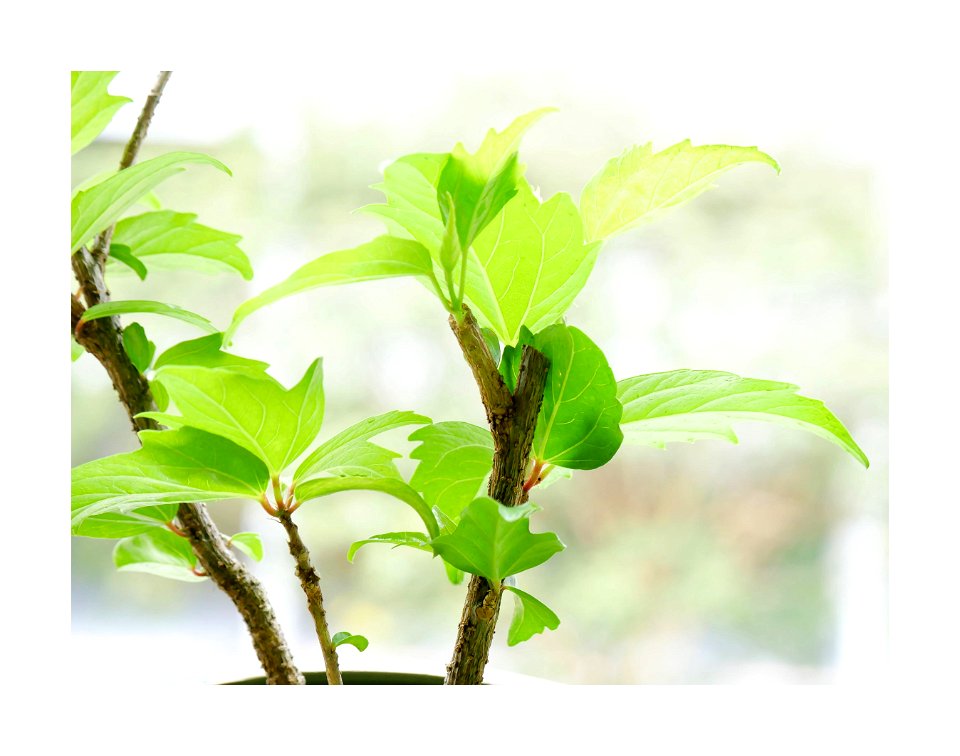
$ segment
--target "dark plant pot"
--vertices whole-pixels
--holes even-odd
[[[422,674],[387,672],[363,671],[343,671],[342,675],[345,685],[442,685],[444,681],[443,676]],[[324,672],[305,672],[304,676],[308,685],[327,685],[327,680]],[[225,685],[265,685],[265,677],[260,676],[228,683]]]

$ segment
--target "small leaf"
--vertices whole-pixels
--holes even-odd
[[[630,148],[618,157],[611,159],[586,185],[581,196],[580,207],[589,240],[606,239],[652,218],[659,211],[678,205],[709,189],[714,178],[738,165],[749,162],[765,163],[779,172],[779,166],[773,158],[754,147],[719,145],[693,146],[688,139],[654,154],[650,143]]]
[[[327,254],[301,267],[285,280],[244,303],[234,312],[233,321],[225,336],[228,341],[240,322],[258,309],[289,296],[318,287],[406,276],[425,278],[436,283],[429,253],[418,242],[387,236],[382,236],[370,242],[355,248]]]
[[[78,192],[73,198],[71,205],[71,253],[115,223],[127,209],[164,180],[184,170],[187,165],[194,163],[209,164],[230,175],[229,169],[220,162],[206,155],[188,152],[173,152],[135,164],[117,173],[88,189]]]
[[[378,543],[389,544],[394,547],[405,546],[432,553],[433,549],[429,537],[426,533],[405,531],[373,535],[366,539],[356,541],[350,545],[347,555],[348,561],[353,562],[355,555],[359,549],[365,545]]]
[[[254,276],[249,259],[237,244],[242,237],[196,223],[196,214],[164,210],[125,218],[117,223],[113,235],[113,241],[128,247],[131,253],[138,261],[149,256],[158,256],[175,260],[183,256],[202,258],[238,272],[248,281]],[[115,256],[111,245],[111,256]]]
[[[111,301],[98,304],[86,309],[80,321],[85,322],[99,318],[125,314],[154,314],[174,318],[186,322],[210,333],[216,333],[217,329],[206,318],[175,305],[155,301],[137,300],[128,300],[124,301]]]
[[[226,369],[179,365],[169,365],[157,370],[155,381],[163,385],[170,399],[181,412],[180,416],[156,412],[141,413],[140,417],[150,417],[169,427],[189,426],[229,439],[258,457],[267,465],[271,476],[278,475],[308,448],[319,432],[323,416],[322,361],[318,358],[308,368],[300,382],[289,390],[266,373],[230,368]]]
[[[370,443],[368,439],[390,430],[415,424],[419,425],[430,423],[430,418],[408,411],[392,411],[366,419],[346,429],[316,448],[299,466],[294,476],[294,482],[323,473],[327,475],[344,476],[401,477],[392,459],[399,457],[397,453]]]
[[[566,547],[553,533],[530,534],[528,517],[531,508],[507,507],[488,497],[478,497],[464,510],[460,523],[452,534],[435,537],[433,541],[434,552],[455,567],[487,579],[497,585],[505,578],[539,565]]]
[[[332,638],[333,647],[337,647],[344,644],[354,645],[361,653],[368,647],[368,640],[365,636],[352,634],[346,631],[342,631],[335,634]]]
[[[522,326],[520,330],[518,340],[515,345],[505,345],[499,365],[499,371],[511,393],[515,391],[522,357],[523,345],[533,346],[536,337],[526,326]]]
[[[690,442],[702,439],[719,439],[738,442],[731,423],[740,420],[758,420],[808,431],[838,445],[868,468],[869,460],[840,421],[820,401],[795,394],[799,387],[791,384],[765,380],[745,378],[726,372],[701,370],[678,370],[638,376],[620,381],[617,385],[619,398],[624,408],[621,424],[627,442],[662,447],[669,442]]]
[[[455,567],[444,560],[441,560],[445,569],[445,572],[450,583],[457,586],[463,582],[465,574],[463,570]]]
[[[243,532],[232,535],[228,540],[231,545],[255,561],[262,561],[263,557],[263,547],[262,542],[258,534],[251,532]]]
[[[71,360],[75,361],[85,353],[85,349],[73,338],[71,336]]]
[[[183,501],[212,501],[236,498],[258,499],[268,486],[269,478],[266,467],[255,457],[229,440],[190,428],[167,431],[140,431],[143,448],[133,452],[115,455],[92,461],[74,468],[72,472],[72,525],[75,531],[88,518],[108,512],[126,514],[144,507],[166,504],[178,504]]]
[[[490,472],[493,458],[493,442],[489,430],[465,422],[449,421],[426,426],[410,434],[409,440],[421,443],[409,455],[411,459],[420,460],[410,480],[410,485],[422,494],[429,505],[437,508],[445,515],[455,520],[464,508],[478,495],[483,481]]]
[[[481,334],[486,345],[495,363],[500,363],[502,353],[499,339],[497,335],[492,329],[486,328],[481,328]]]
[[[154,529],[136,536],[119,541],[114,549],[114,563],[119,571],[130,571],[143,572],[167,578],[190,582],[200,582],[207,578],[196,574],[198,560],[189,541],[167,530]]]
[[[107,92],[108,86],[118,72],[114,71],[71,71],[71,155],[75,154],[93,141],[109,123],[121,106],[132,101],[130,98],[112,95]]]
[[[514,613],[508,636],[508,646],[514,646],[529,639],[536,634],[543,633],[546,629],[556,630],[560,623],[559,617],[548,607],[530,594],[520,590],[514,586],[504,586],[505,590],[511,591],[515,599]]]
[[[166,523],[171,522],[177,514],[178,504],[165,504],[163,505],[139,508],[124,514],[109,512],[103,514],[87,517],[72,529],[73,535],[85,537],[114,539],[134,536],[158,528],[166,528]]]
[[[238,356],[222,351],[224,334],[220,332],[182,342],[168,349],[156,359],[155,369],[176,365],[215,368],[240,368],[255,371],[263,371],[270,367],[267,363]]]
[[[155,344],[148,339],[142,326],[138,323],[134,322],[122,330],[122,341],[124,348],[132,363],[141,374],[146,372],[150,365],[155,352]]]
[[[306,481],[296,486],[296,500],[302,503],[325,496],[349,490],[366,490],[384,493],[399,499],[414,509],[424,523],[431,538],[439,534],[437,522],[430,508],[419,494],[412,488],[401,480],[390,478],[353,477],[342,477],[338,478],[319,478]]]
[[[111,243],[109,253],[109,259],[115,260],[121,262],[134,271],[141,280],[145,280],[147,273],[147,268],[140,260],[131,253],[130,247],[122,244],[117,244]]]
[[[574,469],[594,469],[608,462],[620,447],[623,437],[619,424],[623,408],[617,398],[617,383],[602,351],[579,329],[558,324],[550,327],[536,335],[533,346],[550,360],[542,408],[536,427],[532,455],[541,462]]]

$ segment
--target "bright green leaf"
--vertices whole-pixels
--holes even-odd
[[[478,495],[483,481],[490,472],[493,458],[493,442],[489,430],[464,422],[451,421],[437,423],[417,430],[409,436],[409,440],[421,443],[409,455],[411,459],[420,461],[410,480],[410,485],[422,494],[429,505],[437,508],[445,515],[455,520],[464,508]]]
[[[228,167],[213,158],[199,153],[183,152],[172,152],[134,165],[120,171],[99,183],[76,194],[71,203],[71,253],[116,222],[122,214],[162,181],[184,170],[187,165],[194,163],[208,164],[230,174]]]
[[[345,491],[356,490],[364,490],[384,493],[399,499],[414,509],[426,526],[427,532],[433,537],[439,534],[439,529],[435,518],[430,508],[419,494],[411,487],[401,480],[390,478],[352,477],[339,477],[337,478],[318,478],[299,483],[296,488],[296,500],[301,503],[325,496]]]
[[[619,156],[610,160],[590,181],[583,190],[580,205],[588,240],[605,239],[650,219],[658,212],[682,203],[709,189],[714,178],[738,165],[749,162],[765,163],[779,172],[779,166],[773,158],[754,147],[719,145],[693,146],[688,139],[657,153],[653,152],[651,143],[627,149]]]
[[[242,532],[232,535],[228,540],[231,545],[255,561],[262,561],[264,552],[262,542],[258,534],[251,532]]]
[[[599,244],[584,245],[582,222],[575,205],[567,194],[556,194],[542,205],[526,181],[520,181],[518,196],[507,204],[499,219],[486,228],[475,241],[467,271],[466,299],[481,322],[487,323],[506,345],[516,345],[523,326],[535,332],[557,322],[584,286],[596,260]]]
[[[85,350],[72,336],[71,338],[71,360],[75,361],[84,354]]]
[[[342,631],[336,633],[332,638],[333,647],[337,647],[344,644],[354,645],[362,653],[368,646],[368,640],[365,636],[352,634],[346,631]]]
[[[617,398],[616,381],[602,351],[579,329],[559,324],[550,327],[536,335],[533,346],[550,360],[542,408],[535,431],[532,454],[539,461],[561,467],[577,469],[592,469],[602,466],[613,457],[624,438],[619,426],[622,408]]]
[[[428,552],[432,554],[433,550],[430,542],[430,538],[426,533],[405,531],[373,535],[368,538],[354,542],[350,545],[347,555],[348,561],[352,562],[358,550],[366,544],[389,544],[394,547],[405,546]]]
[[[86,463],[72,470],[72,524],[75,530],[85,519],[107,512],[125,514],[144,507],[188,501],[211,501],[235,498],[247,498],[257,500],[266,489],[269,479],[266,467],[252,455],[228,440],[190,428],[167,431],[140,431],[143,448],[133,452],[115,455]]]
[[[488,497],[478,497],[464,510],[460,523],[452,534],[442,535],[433,539],[434,552],[453,566],[475,575],[479,575],[498,585],[504,578],[542,564],[565,547],[554,533],[531,534],[527,517],[531,509],[507,507]]]
[[[74,535],[86,537],[112,539],[129,537],[158,528],[166,528],[166,524],[172,521],[177,514],[178,504],[165,504],[157,506],[139,508],[124,514],[109,512],[98,515],[87,517],[71,530]]]
[[[119,541],[114,549],[114,563],[119,571],[130,571],[143,572],[167,578],[191,582],[200,582],[206,577],[196,574],[198,560],[189,541],[168,530],[154,529],[136,536]]]
[[[128,300],[124,301],[110,301],[98,304],[86,309],[80,320],[85,322],[99,318],[125,314],[152,314],[161,315],[181,320],[211,333],[216,333],[217,329],[206,318],[178,306],[161,302],[141,300]]]
[[[224,334],[220,332],[182,342],[168,349],[157,358],[155,365],[156,370],[173,365],[183,365],[213,368],[237,368],[255,371],[264,371],[270,366],[266,363],[238,356],[222,351]]]
[[[355,248],[327,254],[301,267],[285,280],[242,304],[234,314],[232,323],[227,333],[228,340],[241,321],[260,308],[291,295],[318,287],[389,278],[410,276],[426,278],[435,283],[430,255],[422,245],[414,241],[388,236],[381,236],[368,243]]]
[[[152,411],[142,414],[170,427],[189,426],[227,438],[256,455],[267,465],[271,475],[278,475],[298,457],[314,441],[321,427],[324,405],[322,382],[322,361],[318,358],[310,365],[301,381],[291,389],[287,389],[266,373],[247,371],[238,368],[218,369],[176,365],[160,368],[154,381],[161,383],[172,401],[181,413],[181,417]]]
[[[464,571],[455,567],[444,560],[441,560],[445,569],[445,572],[450,583],[454,585],[458,585],[462,583],[465,575]]]
[[[119,108],[132,101],[130,98],[112,95],[107,92],[108,86],[118,72],[114,71],[71,71],[71,155],[75,154],[93,141],[109,123]]]
[[[125,218],[117,223],[113,235],[113,241],[128,247],[135,258],[140,259],[150,256],[189,256],[201,258],[237,271],[247,280],[252,279],[253,273],[248,257],[237,244],[242,237],[205,226],[195,222],[197,215],[164,210]]]
[[[618,382],[618,395],[624,407],[621,423],[627,442],[662,447],[669,442],[690,442],[702,439],[719,439],[738,442],[731,423],[741,420],[765,421],[808,431],[840,446],[867,467],[870,462],[840,421],[820,401],[795,394],[799,387],[787,383],[747,378],[719,371],[677,370],[633,377]]]
[[[513,586],[504,586],[505,590],[511,591],[515,599],[514,613],[508,635],[508,645],[513,646],[530,639],[533,635],[541,633],[547,629],[556,630],[560,623],[559,617],[547,606],[531,595]]]
[[[147,273],[147,269],[143,262],[133,255],[129,247],[122,244],[110,244],[109,259],[115,260],[122,263],[134,271],[141,280],[145,280]]]
[[[144,373],[149,367],[153,358],[156,348],[154,343],[148,339],[142,326],[138,323],[134,322],[122,330],[122,342],[125,350],[131,361],[140,373]]]
[[[391,411],[380,415],[366,419],[346,429],[316,448],[299,466],[294,476],[294,482],[319,474],[341,476],[400,477],[393,460],[401,455],[368,442],[369,439],[390,430],[411,425],[420,425],[432,422],[429,418],[409,411]]]

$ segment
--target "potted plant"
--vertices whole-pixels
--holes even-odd
[[[211,579],[231,597],[246,622],[269,683],[303,683],[261,587],[230,549],[261,556],[254,533],[223,538],[203,508],[203,501],[250,498],[284,527],[295,569],[324,654],[327,682],[341,683],[336,647],[344,642],[366,648],[365,637],[330,630],[316,573],[293,517],[301,505],[341,491],[358,490],[387,494],[415,510],[423,530],[377,533],[350,546],[349,560],[367,543],[412,547],[438,558],[453,585],[470,575],[445,683],[480,684],[505,592],[515,601],[507,642],[515,646],[561,622],[545,602],[520,588],[522,576],[565,548],[557,534],[531,531],[545,488],[576,470],[592,470],[610,462],[624,442],[656,446],[708,438],[734,440],[733,422],[756,420],[798,427],[833,442],[866,466],[868,460],[839,420],[821,402],[800,395],[792,384],[743,377],[714,370],[682,370],[615,378],[599,345],[563,317],[585,283],[606,241],[705,191],[718,174],[748,162],[780,169],[773,158],[753,147],[680,143],[657,153],[649,144],[633,147],[606,163],[584,188],[578,204],[565,192],[543,199],[527,178],[517,155],[521,138],[549,109],[523,115],[501,132],[490,130],[474,153],[458,143],[449,153],[418,153],[400,158],[384,169],[384,203],[364,208],[384,221],[388,232],[359,247],[326,253],[239,307],[224,333],[197,314],[159,302],[110,301],[103,279],[111,258],[143,274],[150,254],[213,254],[201,240],[219,238],[218,260],[248,276],[249,262],[230,237],[165,209],[129,214],[161,180],[191,163],[223,164],[196,153],[173,153],[135,164],[136,154],[169,74],[164,72],[150,95],[117,172],[79,189],[73,199],[72,261],[81,290],[71,298],[75,343],[103,362],[143,444],[142,450],[91,462],[74,469],[73,528],[77,535],[117,538],[117,566],[187,579]],[[231,337],[249,316],[279,299],[315,288],[396,277],[414,277],[436,300],[473,375],[487,418],[487,427],[397,410],[364,420],[319,442],[324,406],[321,362],[314,359],[297,385],[288,389],[270,376],[265,363],[229,352]],[[107,92],[110,72],[74,73],[74,147],[78,150],[96,136],[122,102]],[[154,347],[138,323],[121,327],[118,317],[142,312],[164,314],[194,323],[209,334],[172,346],[154,359]],[[399,454],[371,441],[386,430],[412,429],[414,473],[406,480],[393,462]]]

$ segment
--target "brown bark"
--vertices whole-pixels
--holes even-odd
[[[288,647],[261,585],[231,552],[202,504],[181,503],[177,515],[181,529],[189,540],[201,564],[214,583],[230,597],[243,618],[251,635],[255,650],[266,674],[268,684],[304,684],[304,679],[294,664]],[[117,317],[81,322],[84,306],[75,294],[71,299],[71,328],[76,340],[104,366],[136,431],[159,428],[154,421],[134,416],[156,408],[148,383],[131,362],[123,347],[121,326]],[[87,307],[110,300],[104,279],[105,252],[113,229],[108,229],[97,241],[98,256],[82,248],[72,256],[72,266]],[[131,165],[170,72],[163,72],[142,113],[136,129],[125,151],[121,168]]]
[[[330,635],[324,608],[319,576],[312,564],[308,550],[300,537],[298,527],[293,521],[290,510],[280,509],[277,517],[287,532],[289,552],[296,562],[296,572],[307,601],[308,610],[312,616],[324,659],[328,685],[343,685],[340,671],[337,652]]]
[[[549,360],[530,346],[524,346],[516,389],[511,395],[484,341],[472,313],[464,306],[465,315],[462,322],[450,317],[451,327],[473,372],[486,409],[494,444],[493,465],[487,493],[505,506],[515,506],[526,501],[527,493],[524,489],[525,476],[537,420],[542,403]],[[469,583],[452,659],[447,668],[446,684],[481,684],[499,614],[502,595],[501,586],[492,584],[484,578],[474,575]]]

